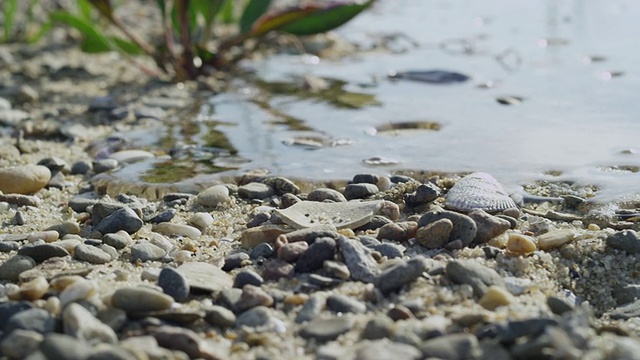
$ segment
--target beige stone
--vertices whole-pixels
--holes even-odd
[[[480,300],[479,299],[479,304],[486,309],[490,310],[494,310],[498,307],[508,305],[514,302],[514,297],[505,289],[495,285],[491,285],[487,290]]]
[[[547,233],[541,235],[537,237],[538,243],[538,247],[542,250],[548,250],[557,248],[573,240],[578,234],[572,229],[562,229],[560,230],[554,230]]]
[[[51,172],[47,167],[40,165],[31,165],[18,166],[10,168],[0,169],[0,190],[4,193],[30,194],[38,191],[47,185],[51,177]]]
[[[507,250],[510,254],[515,255],[525,255],[531,253],[537,249],[536,243],[532,237],[517,233],[509,233],[509,238],[507,242]]]

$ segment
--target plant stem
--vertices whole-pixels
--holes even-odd
[[[189,0],[177,0],[177,10],[181,34],[181,38],[183,49],[182,57],[181,61],[182,65],[182,69],[190,79],[194,79],[197,76],[194,64],[193,47],[189,30],[188,16]]]

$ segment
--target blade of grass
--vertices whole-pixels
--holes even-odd
[[[6,2],[3,10],[4,10],[5,21],[4,22],[4,42],[8,42],[13,32],[14,23],[18,5],[18,0],[6,0]]]
[[[266,13],[269,8],[271,4],[271,0],[249,0],[241,16],[239,24],[241,33],[247,33],[258,19]]]
[[[299,36],[306,35],[311,35],[326,32],[334,29],[344,24],[369,7],[375,0],[370,0],[363,3],[357,2],[335,3],[325,7],[320,7],[306,16],[283,26],[278,30]]]

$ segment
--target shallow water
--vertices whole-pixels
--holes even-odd
[[[200,117],[203,123],[214,121],[223,122],[215,128],[226,135],[239,157],[250,162],[239,165],[241,169],[266,168],[273,173],[316,180],[349,178],[360,172],[390,173],[400,168],[449,172],[486,171],[511,188],[538,179],[566,181],[602,186],[598,198],[606,200],[640,192],[640,103],[637,99],[640,82],[637,66],[640,53],[636,37],[640,15],[640,3],[629,1],[588,0],[464,1],[382,0],[371,10],[339,30],[342,36],[367,48],[379,43],[382,35],[403,34],[410,38],[389,36],[388,51],[369,51],[336,62],[303,55],[275,56],[264,61],[242,64],[253,71],[264,86],[240,82],[237,92],[215,96],[202,108]],[[338,103],[316,93],[301,97],[273,86],[274,82],[293,84],[305,75],[339,80]],[[470,81],[445,85],[387,79],[389,72],[409,70],[447,70],[469,75]],[[405,122],[427,122],[433,126],[424,129],[383,131]],[[520,97],[522,102],[504,106],[496,100],[501,97]],[[365,159],[384,158],[386,165],[371,165]],[[348,108],[354,99],[368,104],[358,109]],[[265,88],[280,92],[264,98]],[[295,145],[295,137],[304,139],[302,146]]]

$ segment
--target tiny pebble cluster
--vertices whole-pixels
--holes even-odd
[[[445,197],[477,191],[492,193],[494,189],[460,189],[468,182],[456,177],[436,176],[418,181],[412,177],[358,174],[345,186],[334,188],[316,186],[306,193],[291,179],[268,175],[239,177],[236,183],[215,184],[197,193],[168,193],[159,200],[124,194],[110,197],[87,183],[94,169],[77,174],[70,170],[82,167],[57,158],[43,158],[38,163],[0,168],[0,214],[5,225],[0,236],[0,354],[9,359],[191,359],[421,359],[640,358],[640,266],[635,258],[640,251],[640,240],[633,217],[611,217],[590,221],[592,213],[571,202],[542,201],[496,210],[492,197],[483,195],[467,202]],[[30,220],[45,212],[56,212],[58,220],[47,225]],[[77,193],[58,187],[59,181],[76,182]],[[500,186],[494,178],[485,186]],[[55,196],[60,202],[42,201]]]

